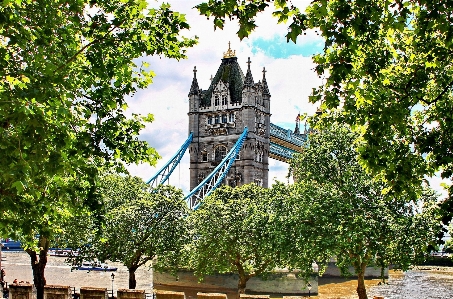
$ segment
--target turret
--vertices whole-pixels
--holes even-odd
[[[198,85],[195,67],[192,83],[189,94],[189,130],[194,132],[194,137],[189,149],[190,155],[190,185],[191,189],[197,186],[218,164],[235,143],[246,126],[249,132],[238,157],[231,168],[225,180],[225,184],[236,186],[253,182],[266,187],[268,183],[268,170],[270,111],[269,103],[270,96],[265,76],[265,69],[263,73],[263,81],[255,84],[250,67],[251,61],[248,57],[246,77],[242,72],[235,53],[229,44],[228,50],[223,53],[223,57],[215,75],[211,78],[210,87],[206,90],[202,90]]]

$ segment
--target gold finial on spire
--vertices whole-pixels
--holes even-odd
[[[226,53],[225,51],[223,54],[224,59],[225,58],[229,58],[236,57],[236,51],[231,50],[231,42],[228,42],[229,47]]]

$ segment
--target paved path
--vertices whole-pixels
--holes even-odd
[[[46,266],[45,273],[47,284],[52,285],[68,285],[79,290],[81,286],[106,287],[111,293],[112,285],[111,272],[94,271],[88,272],[89,271],[71,270],[70,266],[64,262],[66,258],[62,257],[48,256],[48,262]],[[33,282],[32,271],[28,254],[24,252],[10,252],[2,251],[2,266],[6,272],[5,280],[10,283],[16,278],[20,281],[26,281]],[[146,266],[138,269],[136,273],[137,285],[137,289],[143,289],[148,293],[152,293],[152,272],[148,270]],[[128,288],[128,283],[129,275],[127,268],[117,263],[108,263],[110,265],[118,267],[118,271],[114,272],[115,276],[113,283],[114,292],[120,288]]]

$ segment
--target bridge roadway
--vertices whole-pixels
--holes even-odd
[[[271,123],[270,126],[270,152],[269,157],[280,161],[287,162],[292,156],[296,152],[301,152],[302,148],[307,142],[307,134],[294,134],[291,130],[282,128],[276,125]]]

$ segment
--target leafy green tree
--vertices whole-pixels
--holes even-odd
[[[446,240],[442,250],[447,253],[453,253],[453,240],[451,236],[453,235],[453,223],[449,225],[448,228],[449,235],[450,237]]]
[[[411,200],[410,196],[403,194],[396,198],[393,193],[385,192],[387,186],[365,172],[359,164],[354,142],[357,137],[348,127],[335,124],[323,130],[310,134],[308,147],[291,161],[291,167],[296,183],[288,198],[287,207],[294,216],[288,218],[288,227],[293,227],[295,247],[302,250],[293,252],[294,256],[288,260],[295,262],[292,266],[297,267],[298,255],[304,255],[307,246],[312,246],[324,261],[328,256],[336,257],[336,264],[344,274],[348,274],[348,268],[352,265],[358,278],[357,292],[360,299],[367,299],[364,281],[366,266],[384,267],[393,264],[406,271],[411,264],[425,258],[427,245],[434,241],[441,222],[438,215],[437,198],[433,191],[426,189],[417,200]]]
[[[235,273],[239,275],[238,288],[238,297],[245,292],[246,284],[249,279],[272,271],[279,265],[278,249],[278,226],[275,221],[275,215],[271,209],[269,194],[269,190],[265,189],[254,184],[248,184],[235,188],[224,186],[217,189],[209,196],[205,198],[201,207],[189,215],[189,221],[193,229],[194,237],[194,242],[190,248],[191,260],[190,266],[201,279],[203,276],[218,273]]]
[[[288,22],[287,40],[295,41],[309,29],[314,29],[325,39],[324,52],[314,57],[316,73],[325,78],[325,85],[314,89],[310,101],[322,103],[321,107],[325,113],[340,107],[342,111],[340,121],[350,124],[358,134],[359,150],[362,163],[368,170],[383,177],[392,192],[414,192],[414,186],[420,185],[425,176],[431,176],[439,171],[442,178],[452,180],[453,168],[453,141],[452,100],[453,68],[451,62],[453,58],[451,7],[447,1],[412,0],[377,1],[351,0],[326,0],[312,1],[304,11],[297,2],[282,0],[269,1],[261,0],[250,0],[246,1],[228,0],[218,1],[210,0],[197,6],[201,14],[214,18],[214,27],[222,28],[226,18],[236,18],[239,22],[239,38],[247,37],[256,26],[254,18],[273,3],[273,15],[281,22]],[[449,187],[450,198],[441,205],[445,213],[443,221],[447,225],[453,216],[453,183]]]
[[[447,253],[453,253],[453,244],[452,239],[450,239],[446,241],[444,247],[443,246],[443,251]]]
[[[99,195],[96,190],[100,170],[113,167],[124,172],[124,163],[147,162],[154,164],[159,155],[145,142],[138,139],[139,132],[147,122],[152,121],[152,115],[126,117],[127,98],[151,83],[153,74],[146,63],[137,66],[137,59],[145,55],[161,55],[176,59],[185,58],[185,49],[193,45],[196,41],[179,36],[181,30],[189,28],[183,15],[172,11],[167,3],[156,9],[148,9],[146,0],[100,1],[51,1],[47,0],[29,1],[3,1],[0,10],[0,146],[2,156],[0,163],[0,235],[21,239],[30,255],[38,299],[42,299],[45,282],[44,272],[48,246],[54,235],[65,229],[61,224],[65,219],[82,211],[96,211],[99,207]]]
[[[94,260],[120,262],[126,266],[129,272],[129,289],[135,289],[136,285],[135,273],[138,268],[145,265],[158,256],[160,265],[170,268],[175,268],[178,264],[183,246],[190,241],[186,219],[188,209],[182,191],[168,185],[158,187],[150,192],[149,187],[142,179],[136,177],[113,175],[108,175],[102,179],[102,188],[106,206],[103,224],[99,227],[92,221],[84,224],[84,237],[80,238],[76,233],[75,238],[69,236],[67,245],[80,248],[79,255],[71,258],[73,264],[79,264],[84,260]],[[77,218],[72,223],[73,231],[78,231],[81,225]],[[82,245],[80,241],[87,242]]]

